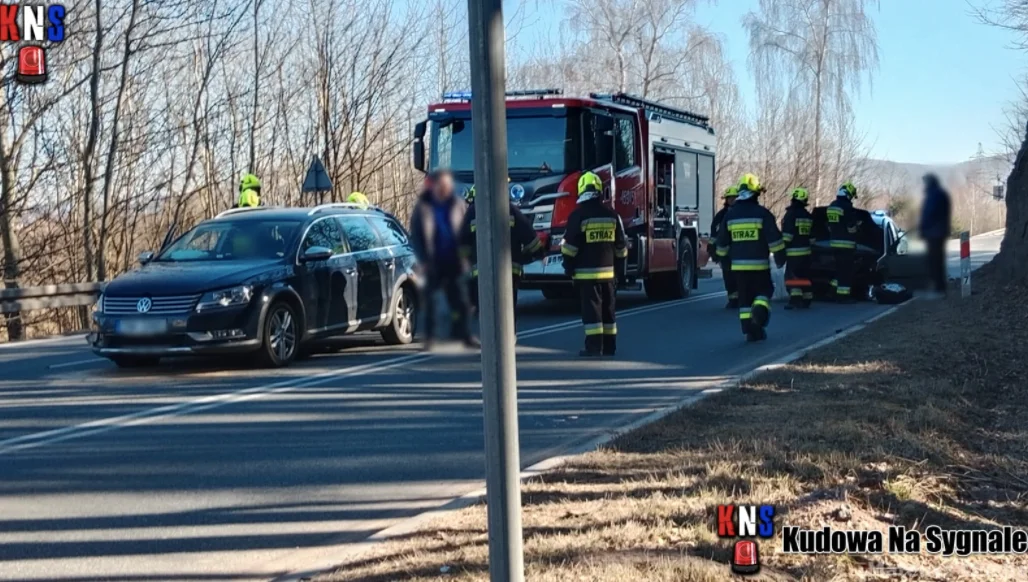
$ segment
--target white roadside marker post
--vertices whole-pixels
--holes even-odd
[[[960,257],[961,279],[961,294],[962,298],[968,298],[971,294],[971,273],[970,250],[970,234],[967,230],[960,234]]]

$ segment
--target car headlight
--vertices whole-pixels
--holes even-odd
[[[224,308],[249,304],[253,296],[253,287],[246,285],[242,285],[226,289],[207,293],[202,298],[196,307],[197,312],[211,309]]]

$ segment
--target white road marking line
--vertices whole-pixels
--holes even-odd
[[[428,358],[432,354],[410,354],[381,362],[365,364],[322,373],[309,379],[289,379],[263,386],[244,389],[233,392],[213,395],[201,398],[144,410],[129,414],[101,419],[61,428],[35,433],[0,441],[0,455],[105,432],[121,428],[145,424],[155,421],[213,408],[236,402],[241,402],[271,394],[285,393],[298,388],[313,386],[338,378],[358,376],[395,367],[399,365]]]
[[[23,347],[29,347],[38,345],[53,344],[63,344],[65,343],[72,344],[85,340],[86,334],[77,334],[70,336],[60,336],[51,338],[47,338],[0,343],[0,350],[9,349],[15,349]]]
[[[165,419],[259,398],[267,395],[286,393],[300,388],[318,385],[334,379],[360,376],[435,357],[434,353],[420,353],[396,357],[382,361],[328,371],[306,379],[289,379],[263,386],[248,388],[232,392],[217,394],[119,416],[100,419],[56,429],[33,433],[0,441],[0,456],[14,452],[26,450],[128,427],[146,424]],[[626,317],[704,300],[725,295],[715,292],[681,300],[637,307],[619,312],[617,317]],[[582,324],[576,320],[520,332],[517,337],[533,337],[575,327]]]
[[[107,362],[107,360],[102,358],[93,358],[89,359],[81,360],[76,361],[50,365],[47,367],[50,369],[56,369],[75,366],[86,364],[92,364],[96,363]]]

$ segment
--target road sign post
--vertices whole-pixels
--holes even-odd
[[[476,198],[477,247],[480,303],[482,379],[483,387],[490,576],[492,582],[524,582],[521,513],[519,444],[517,409],[512,280],[509,219],[506,115],[505,108],[504,24],[501,0],[468,0],[472,85],[472,119],[475,150],[475,177],[479,193]]]
[[[971,273],[970,250],[970,234],[967,230],[960,233],[960,258],[961,280],[961,297],[966,298],[971,295]]]
[[[313,193],[317,199],[316,201],[319,205],[323,200],[323,192],[331,192],[332,188],[332,183],[323,164],[318,156],[314,156],[306,174],[301,190],[301,197],[307,193]],[[301,199],[301,205],[304,200]]]

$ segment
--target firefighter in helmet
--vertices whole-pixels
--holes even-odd
[[[531,223],[512,200],[509,206],[509,221],[511,241],[513,300],[515,308],[515,326],[517,319],[517,306],[518,289],[523,271],[524,264],[541,258],[544,248]],[[470,262],[470,274],[469,293],[472,304],[477,311],[479,307],[477,254],[477,237],[475,187],[473,186],[464,194],[468,207],[459,235],[459,252],[462,259]]]
[[[810,307],[813,297],[811,282],[809,278],[812,258],[811,235],[813,224],[812,214],[806,209],[809,202],[809,191],[804,188],[795,188],[791,194],[791,202],[782,221],[782,236],[786,246],[786,286],[790,296],[786,310]]]
[[[346,202],[357,205],[363,209],[369,208],[370,202],[366,195],[358,191],[353,192],[347,197]]]
[[[584,357],[613,356],[616,352],[615,292],[618,280],[624,277],[627,256],[626,235],[619,214],[602,203],[603,183],[595,173],[585,171],[579,179],[577,205],[568,218],[565,236],[561,244],[565,272],[572,277],[580,297],[585,338],[585,347],[579,354]]]
[[[738,309],[738,295],[734,276],[731,271],[731,263],[728,257],[718,257],[716,253],[716,245],[717,235],[723,224],[725,216],[739,194],[739,187],[734,185],[726,189],[723,195],[724,205],[713,218],[710,230],[710,242],[708,246],[708,255],[712,257],[714,261],[719,263],[722,271],[724,285],[728,299],[725,309]]]
[[[737,200],[728,211],[717,239],[717,255],[730,258],[732,273],[735,277],[739,296],[739,313],[742,329],[748,341],[754,342],[766,339],[766,328],[770,318],[771,299],[773,292],[769,255],[773,253],[776,265],[781,266],[785,264],[785,245],[773,215],[759,203],[758,197],[762,191],[757,177],[752,174],[745,174],[740,181]]]
[[[852,286],[855,269],[857,238],[862,223],[855,212],[853,202],[857,197],[857,190],[852,182],[845,182],[839,189],[835,200],[828,207],[826,213],[830,238],[830,245],[833,250],[835,264],[836,276],[832,283],[837,301],[844,303],[853,303]]]
[[[242,208],[247,207],[256,207],[261,205],[261,200],[260,196],[261,188],[261,183],[258,177],[253,174],[249,173],[243,176],[240,183],[240,193],[237,202],[236,207]]]

